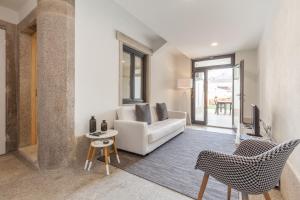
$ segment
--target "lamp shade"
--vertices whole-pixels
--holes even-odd
[[[191,89],[193,86],[193,79],[189,78],[184,78],[186,79],[178,79],[177,82],[177,88],[180,89]]]

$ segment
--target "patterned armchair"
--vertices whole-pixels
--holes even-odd
[[[241,142],[241,143],[233,155],[230,155],[218,152],[208,151],[202,151],[199,155],[195,168],[204,171],[204,176],[197,200],[202,200],[203,194],[210,175],[228,186],[228,194],[227,198],[230,199],[231,193],[231,187],[241,192],[242,192],[243,200],[248,198],[248,194],[264,194],[266,200],[271,200],[268,191],[276,186],[280,178],[284,166],[289,156],[297,145],[300,143],[300,140],[293,140],[277,145],[270,142],[259,140],[246,140]]]

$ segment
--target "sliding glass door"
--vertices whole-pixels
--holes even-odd
[[[244,85],[243,87],[244,81],[244,61],[240,61],[242,62],[240,64],[233,67],[233,88],[234,86],[233,93],[233,101],[234,105],[233,112],[233,128],[238,130],[240,128],[240,124],[243,123],[243,113],[244,93]]]
[[[194,82],[193,101],[193,110],[192,121],[199,124],[205,124],[206,122],[206,107],[205,109],[206,102],[205,104],[206,98],[206,94],[205,92],[206,88],[205,71],[194,72]]]
[[[241,88],[237,79],[233,77],[234,73],[239,73],[235,67],[234,69],[235,55],[226,55],[222,56],[218,56],[200,59],[193,60],[193,73],[194,85],[192,97],[192,123],[217,127],[232,128],[239,122],[234,122],[234,113],[237,118],[242,111],[242,109],[234,109],[237,107],[241,107],[238,101],[236,96],[241,92],[237,93],[238,88]]]

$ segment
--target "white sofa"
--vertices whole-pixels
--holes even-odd
[[[158,121],[155,107],[151,107],[151,118],[152,122],[149,126],[146,122],[140,122],[136,121],[135,112],[135,106],[122,106],[117,111],[117,119],[114,123],[114,127],[119,133],[116,137],[116,141],[118,148],[127,151],[142,155],[146,155],[174,137],[179,134],[183,132],[186,126],[186,112],[168,111],[168,119],[163,121]]]

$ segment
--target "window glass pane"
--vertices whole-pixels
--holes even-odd
[[[197,72],[195,75],[195,120],[198,121],[204,121],[204,85],[204,73],[202,72]]]
[[[123,62],[122,60],[123,66],[123,95],[123,99],[129,99],[130,97],[130,69],[131,57],[129,53],[125,52],[123,54]]]
[[[135,82],[135,89],[134,87],[135,93],[134,93],[135,95],[135,99],[142,99],[142,71],[143,61],[141,57],[135,56],[135,78],[134,76]]]
[[[233,68],[234,72],[234,88],[233,101],[234,122],[234,126],[238,128],[242,120],[240,115],[241,109],[241,104],[244,102],[241,102],[241,97],[240,99],[241,92],[240,88],[241,84],[240,71],[240,65],[238,65]]]
[[[229,58],[222,58],[218,59],[208,60],[199,61],[195,62],[195,68],[206,67],[212,66],[225,65],[232,64],[231,61],[231,57],[227,57]]]
[[[122,99],[124,104],[128,104],[144,102],[145,101],[144,96],[144,76],[145,76],[144,71],[144,59],[145,55],[135,50],[125,46],[123,47],[122,72]]]

